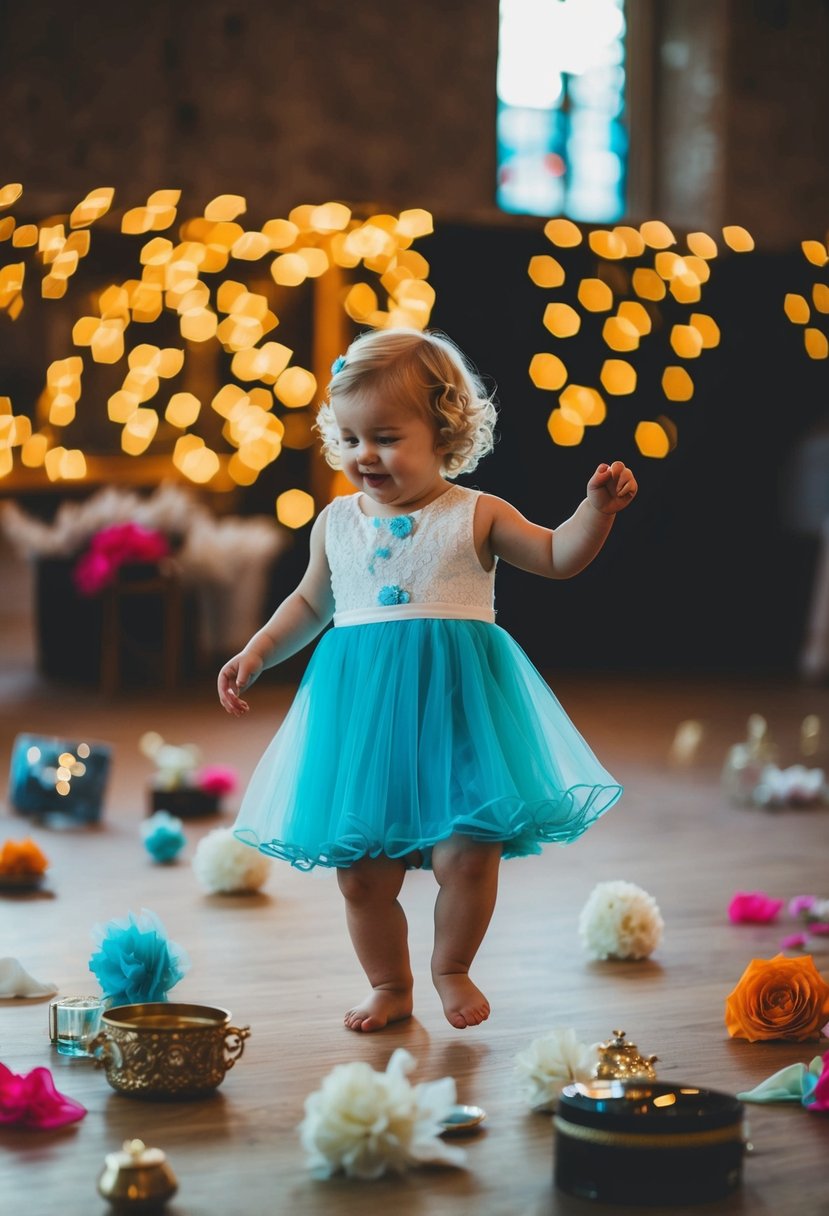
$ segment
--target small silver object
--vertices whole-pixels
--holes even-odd
[[[459,1104],[450,1108],[442,1123],[443,1129],[442,1135],[457,1134],[468,1131],[480,1125],[486,1118],[486,1112],[480,1107],[476,1105]]]

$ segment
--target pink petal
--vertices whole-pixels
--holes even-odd
[[[34,1129],[52,1129],[77,1121],[86,1115],[86,1107],[57,1091],[50,1071],[44,1067],[38,1067],[23,1075],[12,1074],[5,1066],[0,1065],[0,1123],[14,1123]]]
[[[784,901],[773,899],[763,892],[737,892],[732,899],[728,907],[728,915],[732,923],[768,923],[774,920],[783,906]]]
[[[824,935],[829,934],[829,923],[819,922],[810,922],[808,928],[810,933],[818,935]]]
[[[794,933],[783,938],[780,944],[780,948],[784,950],[800,950],[807,944],[807,938],[805,934],[799,933]]]

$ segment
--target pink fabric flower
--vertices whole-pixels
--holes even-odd
[[[57,1091],[50,1071],[44,1067],[36,1067],[27,1074],[15,1074],[0,1062],[0,1124],[14,1124],[33,1129],[50,1130],[82,1119],[87,1112],[83,1105]]]
[[[821,935],[825,935],[829,934],[829,923],[819,922],[810,922],[808,926],[809,932],[812,934]]]
[[[201,769],[196,777],[195,784],[198,789],[206,793],[215,795],[220,797],[233,791],[237,784],[237,773],[232,767],[218,765],[210,765]]]
[[[817,897],[810,895],[799,895],[790,900],[788,906],[788,914],[794,918],[800,918],[803,913],[808,913],[817,901]]]
[[[829,1112],[829,1052],[823,1058],[823,1066],[822,1071],[810,1093],[804,1096],[804,1104],[808,1110],[815,1112]]]
[[[781,949],[786,950],[801,950],[806,946],[807,940],[807,936],[802,933],[796,933],[786,936],[781,942]]]
[[[732,923],[768,923],[775,920],[780,910],[783,906],[784,901],[773,899],[763,892],[737,892],[732,899],[728,908],[728,916]]]
[[[77,561],[74,571],[75,585],[80,594],[89,596],[97,594],[115,580],[118,569],[123,565],[131,563],[154,564],[169,554],[169,545],[166,536],[162,533],[130,522],[121,524],[115,524],[100,530],[92,537],[89,548]]]

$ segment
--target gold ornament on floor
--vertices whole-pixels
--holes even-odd
[[[122,1150],[107,1154],[104,1168],[98,1179],[98,1191],[112,1206],[115,1212],[132,1213],[149,1213],[159,1211],[177,1191],[178,1183],[163,1151],[157,1148],[147,1148],[141,1139],[124,1140]]]
[[[645,1057],[640,1054],[635,1043],[626,1040],[625,1030],[613,1030],[613,1037],[606,1042],[598,1044],[598,1061],[594,1069],[593,1076],[601,1080],[654,1080],[656,1076],[654,1065],[658,1058],[654,1055]]]

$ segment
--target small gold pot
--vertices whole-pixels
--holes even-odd
[[[230,1025],[231,1013],[226,1009],[204,1005],[158,1002],[113,1007],[105,1011],[101,1020],[101,1031],[89,1042],[88,1049],[98,1065],[105,1068],[108,1083],[119,1093],[138,1098],[158,1100],[190,1099],[207,1095],[220,1085],[226,1073],[243,1053],[245,1040],[249,1037],[250,1028]]]

